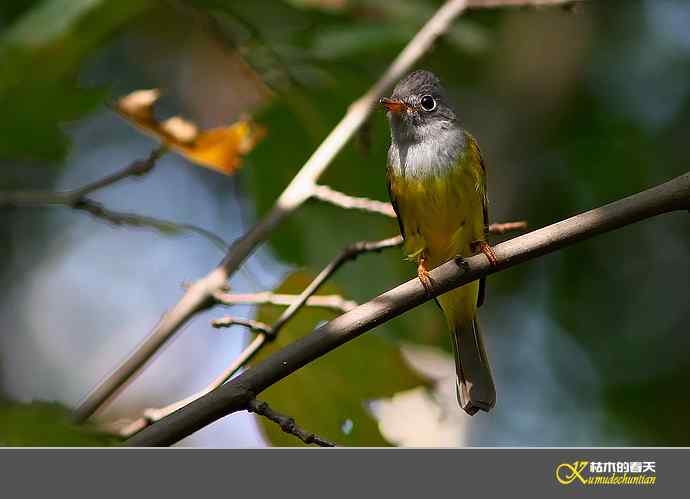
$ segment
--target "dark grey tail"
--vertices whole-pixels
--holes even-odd
[[[455,361],[457,376],[457,397],[461,408],[470,415],[474,415],[479,410],[488,411],[494,407],[496,399],[495,388],[490,367],[484,347],[478,322],[476,317],[454,330]]]

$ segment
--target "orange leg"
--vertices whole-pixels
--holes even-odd
[[[420,281],[424,287],[427,293],[429,293],[431,289],[432,285],[432,281],[429,275],[429,271],[426,265],[426,259],[423,255],[419,261],[417,270],[417,274]]]
[[[477,241],[472,244],[472,251],[478,251],[484,254],[487,258],[491,266],[496,266],[498,262],[497,263],[497,258],[495,253],[492,247],[485,241]]]

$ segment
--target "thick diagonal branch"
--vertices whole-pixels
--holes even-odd
[[[484,255],[478,255],[459,261],[450,261],[431,271],[432,287],[428,293],[418,279],[413,279],[390,290],[331,321],[272,355],[227,383],[143,430],[127,441],[126,446],[163,446],[170,445],[228,414],[246,409],[253,398],[267,388],[302,367],[343,344],[442,293],[485,276],[542,256],[578,242],[661,214],[679,210],[690,210],[690,172],[664,184],[501,243],[494,247],[498,265],[492,267]]]

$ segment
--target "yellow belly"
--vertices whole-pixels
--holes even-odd
[[[409,259],[418,262],[424,256],[428,268],[433,268],[456,257],[472,255],[472,243],[484,239],[484,187],[481,166],[460,163],[444,178],[429,178],[422,181],[400,177],[391,177],[391,194],[395,198],[405,235],[405,250]],[[438,300],[451,326],[473,319],[475,315],[479,282],[476,281],[438,297]]]

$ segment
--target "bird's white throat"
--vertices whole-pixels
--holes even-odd
[[[460,157],[464,152],[466,147],[466,137],[462,128],[446,122],[442,122],[429,126],[420,127],[414,134],[404,133],[406,125],[396,126],[391,123],[391,144],[388,154],[388,162],[394,175],[412,179],[422,180],[432,177],[446,176],[451,169],[455,167]]]

